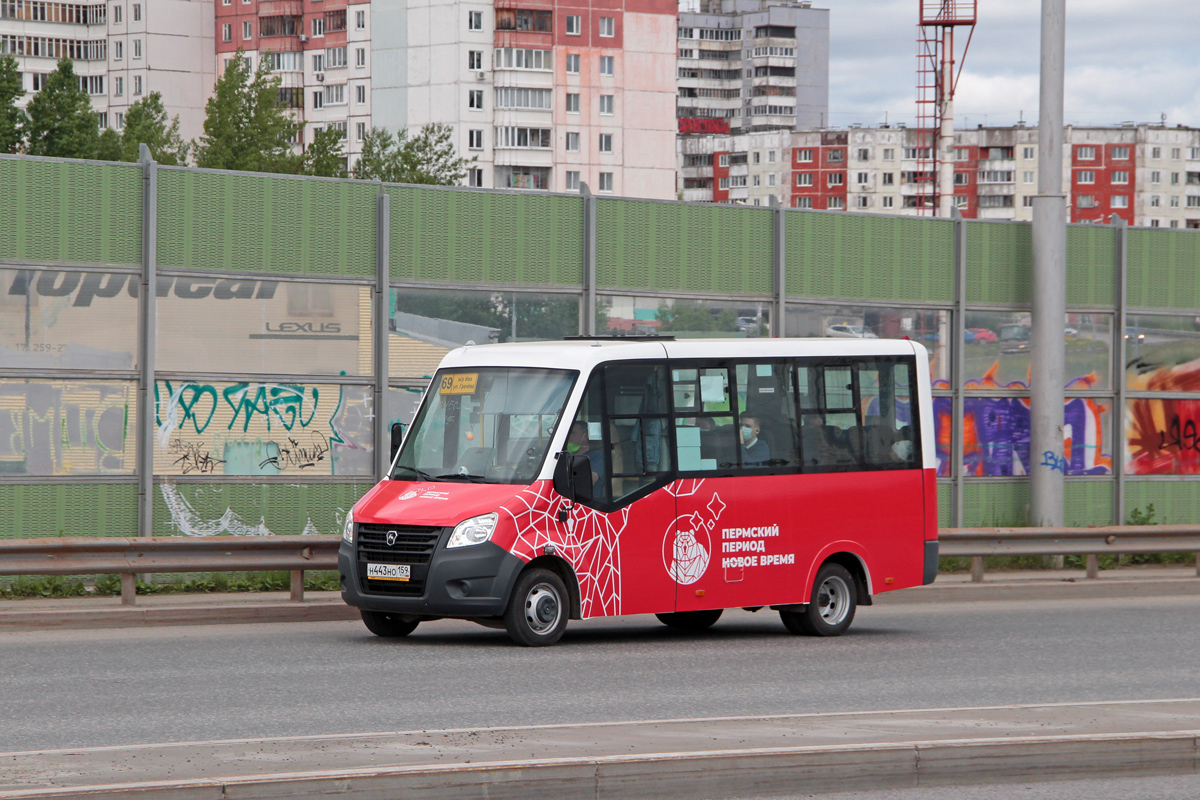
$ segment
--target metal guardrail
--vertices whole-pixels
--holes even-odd
[[[136,575],[150,573],[265,571],[287,570],[291,572],[290,595],[292,600],[303,601],[303,575],[307,570],[332,570],[337,568],[337,552],[340,536],[302,536],[238,537],[138,537],[120,538],[54,537],[0,541],[0,575],[64,575],[119,574],[121,578],[121,602],[125,605],[136,604]]]
[[[257,571],[288,570],[291,574],[291,600],[302,601],[304,571],[336,569],[340,536],[314,535],[257,537],[135,537],[123,538],[51,537],[32,539],[0,540],[0,575],[61,575],[120,574],[122,601],[126,606],[136,604],[136,575],[153,573]],[[1087,555],[1087,577],[1098,577],[1098,556],[1104,554],[1200,552],[1200,525],[1179,526],[1122,526],[1087,528],[952,528],[939,530],[940,556],[972,558],[972,581],[982,581],[985,556]],[[1196,573],[1200,577],[1200,556]]]
[[[982,581],[984,572],[983,559],[987,556],[1037,556],[1086,555],[1086,577],[1097,578],[1099,573],[1099,556],[1103,554],[1198,553],[1196,574],[1200,577],[1200,525],[1115,526],[1086,528],[1051,527],[1029,528],[949,528],[939,530],[939,554],[944,557],[971,557],[972,581]]]

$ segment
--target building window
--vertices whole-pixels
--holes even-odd
[[[319,73],[324,71],[325,59],[324,53],[313,54],[312,61],[314,73]]]
[[[313,38],[314,37],[323,37],[325,32],[325,21],[324,17],[313,18],[311,28]]]
[[[1095,180],[1095,175],[1094,171],[1088,170],[1077,172],[1077,183],[1082,184],[1094,184]]]
[[[759,174],[752,177],[752,186],[759,187],[761,183]]]
[[[1172,148],[1171,153],[1171,158],[1174,160],[1179,160],[1181,156],[1181,148]]]
[[[600,74],[604,76],[613,76],[614,72],[614,56],[600,56]]]
[[[578,152],[580,145],[580,134],[577,132],[566,132],[566,139],[565,148],[567,152]]]
[[[812,209],[813,206],[812,197],[798,197],[794,199],[794,207],[800,209]]]
[[[1189,149],[1189,160],[1200,160],[1200,147],[1193,147]]]
[[[891,196],[886,196],[882,198],[882,204],[881,204],[883,208],[894,208],[894,198]]]
[[[953,159],[956,161],[968,161],[970,157],[969,149],[965,148],[955,148]]]
[[[244,21],[242,24],[242,34],[243,40],[250,40],[252,37],[252,23],[249,21]]]
[[[577,93],[567,93],[566,96],[565,109],[567,113],[579,113],[580,107],[580,95]]]
[[[840,197],[829,197],[827,203],[827,208],[830,210],[839,210],[844,209],[844,198]]]
[[[494,147],[499,148],[518,148],[549,149],[552,145],[550,128],[504,127],[496,127],[494,131]]]
[[[1081,146],[1077,148],[1077,160],[1094,160],[1096,156],[1096,149],[1092,146]]]
[[[1127,146],[1117,146],[1112,148],[1112,156],[1113,160],[1127,160],[1130,156],[1130,148]]]
[[[365,104],[366,100],[366,85],[357,85],[356,88],[356,100],[357,104]]]
[[[1033,206],[1034,196],[1029,195],[1022,198],[1023,202],[1022,203],[1023,207],[1029,208]]]
[[[483,94],[483,90],[469,90],[469,102],[468,104],[470,109],[481,110],[484,108]]]
[[[1150,182],[1153,184],[1157,184],[1161,182],[1161,175],[1160,171],[1151,171],[1150,176]]]
[[[330,69],[344,67],[347,65],[347,49],[344,45],[343,47],[329,48],[326,49],[326,66]]]
[[[889,173],[882,173],[882,185],[894,185],[894,173],[887,172]]]
[[[365,48],[356,48],[356,67],[365,67],[366,63],[366,52]]]
[[[728,153],[721,153],[718,158],[718,165],[721,167],[728,167],[730,162]]]
[[[613,115],[613,95],[600,95],[599,99],[600,115]]]
[[[811,187],[813,184],[813,175],[810,173],[799,173],[796,177],[796,185],[800,187]]]
[[[114,41],[114,60],[120,61],[123,57],[123,44],[120,40]]]
[[[474,70],[472,71],[482,70],[482,59],[483,55],[482,51],[469,50],[468,53],[468,70]]]
[[[856,180],[857,184],[862,185],[868,184],[869,180],[869,174],[866,172],[858,172],[856,176]]]
[[[829,173],[827,181],[827,185],[831,187],[834,186],[840,186],[844,184],[844,177],[843,173]]]
[[[481,150],[483,147],[483,131],[480,129],[473,129],[468,131],[468,148],[474,150]]]
[[[1112,184],[1129,184],[1129,171],[1114,171],[1112,174]]]
[[[613,173],[609,172],[599,172],[599,191],[606,192],[613,192]]]
[[[894,148],[885,148],[883,151],[883,160],[888,161],[894,160]]]
[[[611,154],[613,151],[613,138],[612,134],[602,133],[599,136],[599,152]]]
[[[224,23],[222,26],[222,41],[227,43],[232,41],[232,23]]]
[[[768,173],[768,186],[772,187],[776,186],[777,182],[777,173]]]
[[[133,94],[136,96],[140,96],[143,90],[142,75],[135,75],[133,78]]]
[[[1156,160],[1161,159],[1162,155],[1162,147],[1153,147],[1151,150],[1151,158]]]
[[[1176,172],[1171,173],[1170,184],[1173,185],[1178,185],[1180,182],[1180,173]]]
[[[1170,199],[1170,208],[1180,208],[1179,198],[1178,196],[1172,196]]]
[[[857,160],[862,161],[870,161],[870,149],[866,148],[859,148],[857,151]]]
[[[142,41],[139,39],[135,39],[133,42],[133,59],[142,59]],[[139,8],[136,5],[135,8]]]
[[[133,21],[141,21],[141,3],[135,3],[132,5]]]
[[[566,54],[566,73],[571,74],[580,74],[580,68],[581,56],[578,54]]]
[[[1078,208],[1087,209],[1093,208],[1096,206],[1095,197],[1090,195],[1081,195],[1076,198],[1076,204]]]
[[[833,149],[828,151],[827,156],[829,163],[839,163],[843,161],[844,157],[844,151],[840,149]]]
[[[113,93],[115,97],[123,96],[123,77],[118,76],[113,78]]]
[[[581,34],[581,17],[578,15],[566,15],[566,34],[577,36]]]
[[[796,158],[796,162],[811,162],[813,159],[811,149],[802,149],[797,151]]]
[[[468,186],[478,188],[483,187],[483,168],[472,168],[468,170]]]
[[[495,52],[495,65],[497,69],[506,69],[551,71],[553,62],[551,50],[522,49],[518,48],[498,48]]]
[[[483,16],[481,11],[468,11],[468,30],[475,31],[483,31]]]
[[[1176,220],[1171,220],[1169,224],[1170,229],[1171,228],[1177,228],[1179,227],[1178,222],[1180,221]]]
[[[1154,227],[1155,228],[1160,227],[1160,221],[1157,219],[1154,219],[1150,220],[1150,227]]]
[[[954,172],[954,185],[959,186],[965,186],[969,184],[969,174],[964,172]]]
[[[122,24],[122,5],[114,5],[113,8],[112,18],[114,24]]]
[[[1128,196],[1124,195],[1114,195],[1111,199],[1111,207],[1115,209],[1121,209],[1128,208]]]
[[[324,90],[318,90],[313,92],[313,100],[312,107],[315,109],[320,109],[324,107]]]
[[[615,34],[615,22],[613,17],[599,17],[600,28],[599,35],[602,37],[613,37]]]
[[[1034,171],[1023,171],[1023,184],[1034,184]]]
[[[1022,157],[1027,160],[1034,159],[1036,155],[1034,147],[1027,147],[1029,146],[1023,148],[1022,153]]]
[[[869,204],[870,199],[869,196],[864,195],[860,195],[855,198],[856,203],[856,207],[860,209],[865,209],[869,207],[870,203]]]
[[[123,112],[115,112],[115,128],[118,130],[123,130],[125,123],[125,116]]]
[[[580,187],[580,171],[566,171],[566,176],[565,189],[568,191],[578,191]]]
[[[1158,208],[1161,204],[1161,200],[1159,195],[1152,195],[1150,198],[1150,206],[1153,208]]]

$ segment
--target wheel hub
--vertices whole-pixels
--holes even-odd
[[[530,591],[525,604],[525,616],[530,627],[535,633],[544,634],[552,630],[559,620],[561,612],[561,606],[556,592],[549,586],[545,584],[539,584]]]

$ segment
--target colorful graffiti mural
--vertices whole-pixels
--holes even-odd
[[[1134,475],[1200,475],[1200,395],[1193,399],[1164,398],[1160,399],[1139,398],[1127,401],[1126,432],[1126,473]],[[1130,390],[1173,392],[1200,391],[1200,358],[1186,363],[1149,370],[1129,377]]]
[[[0,475],[55,476],[99,474],[115,475],[132,474],[134,467],[134,428],[136,385],[128,381],[82,380],[0,380]]]
[[[1027,476],[1032,468],[1030,446],[1030,400],[1025,397],[1007,397],[967,396],[964,400],[963,448],[963,473],[975,477]],[[1064,403],[1065,442],[1062,455],[1050,454],[1054,461],[1053,466],[1067,475],[1106,475],[1112,473],[1112,455],[1106,451],[1105,432],[1108,428],[1109,405],[1090,398],[1072,397]],[[939,476],[948,477],[951,473],[953,399],[938,396],[934,401],[935,431]],[[975,391],[1004,390],[1028,390],[1030,384],[1019,381],[1000,383],[996,381],[997,363],[980,378],[966,381],[965,389]],[[1089,375],[1071,380],[1067,389],[1095,389],[1096,376]],[[934,385],[938,388],[950,388],[948,383],[940,381]],[[1036,458],[1038,465],[1044,461],[1044,453]]]

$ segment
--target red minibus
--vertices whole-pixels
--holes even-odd
[[[936,470],[927,351],[914,341],[858,339],[674,340],[669,337],[580,338],[567,341],[462,347],[444,357],[394,458],[389,476],[366,494],[347,515],[338,557],[342,595],[377,636],[404,637],[424,621],[456,617],[507,630],[513,641],[530,646],[554,644],[570,619],[650,613],[672,627],[699,631],[715,623],[725,608],[777,609],[788,632],[825,636],[842,634],[875,593],[933,582],[938,564]]]

